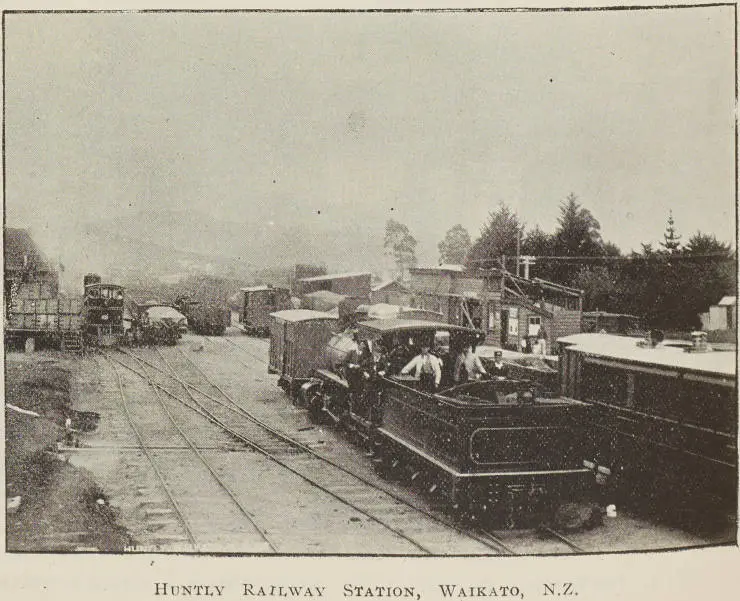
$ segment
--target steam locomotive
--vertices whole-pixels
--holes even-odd
[[[103,283],[99,275],[89,274],[84,277],[84,293],[82,310],[83,318],[83,335],[87,346],[109,347],[117,345],[124,335],[124,288],[120,285]]]
[[[298,390],[296,403],[306,408],[315,420],[336,422],[358,434],[370,448],[377,471],[384,477],[394,477],[403,472],[446,497],[455,509],[468,516],[504,517],[510,526],[526,519],[551,517],[563,502],[586,499],[595,480],[589,440],[578,431],[591,407],[575,399],[543,398],[534,383],[505,378],[453,383],[453,360],[466,344],[478,342],[483,335],[476,330],[438,322],[409,319],[379,319],[359,323],[354,329],[330,336],[322,354],[312,347],[302,352],[282,353],[271,350],[271,372],[303,374],[302,381],[289,381],[288,390]],[[431,347],[442,362],[442,378],[436,392],[424,391],[417,377],[401,374],[402,368],[424,346]],[[289,321],[292,335],[299,338],[301,320],[313,331],[310,339],[320,343],[329,336],[333,320],[306,310]],[[286,338],[285,321],[279,313],[273,315],[274,328],[279,330],[272,340]],[[315,365],[309,376],[289,363],[300,363],[306,358]],[[315,329],[326,323],[324,336]],[[283,340],[285,347],[296,347]]]

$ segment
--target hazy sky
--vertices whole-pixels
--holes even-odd
[[[260,215],[291,220],[355,220],[380,228],[388,216],[404,221],[427,248],[434,248],[448,227],[460,222],[476,236],[488,212],[503,200],[528,224],[554,230],[560,201],[573,191],[601,222],[603,236],[626,251],[662,236],[669,208],[684,239],[700,228],[730,242],[735,237],[734,80],[734,28],[732,7],[698,9],[567,13],[261,14],[142,14],[6,15],[6,205],[8,225],[31,226],[52,252],[70,221],[158,208],[194,208],[224,219],[247,220],[254,206]]]

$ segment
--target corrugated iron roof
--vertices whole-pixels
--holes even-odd
[[[382,290],[386,288],[391,285],[395,284],[404,291],[409,292],[408,288],[403,284],[397,280],[388,280],[390,281],[383,282],[376,285],[371,288],[371,292],[377,292]]]

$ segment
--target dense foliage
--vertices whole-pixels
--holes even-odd
[[[714,235],[698,232],[682,244],[671,211],[663,236],[656,251],[651,243],[642,243],[640,251],[624,256],[616,245],[602,239],[599,221],[572,193],[560,203],[560,214],[556,230],[551,235],[536,226],[526,232],[516,213],[503,204],[490,213],[480,235],[469,248],[464,261],[470,266],[500,266],[503,256],[509,271],[516,272],[516,254],[535,258],[530,270],[530,277],[538,277],[584,290],[584,311],[599,310],[636,315],[645,319],[647,326],[669,329],[692,329],[700,326],[699,314],[705,312],[723,296],[736,294],[737,270],[736,255],[730,245],[717,240]],[[439,245],[442,261],[458,263],[466,246],[464,227],[454,226]]]

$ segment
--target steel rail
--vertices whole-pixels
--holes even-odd
[[[105,357],[110,362],[116,376],[123,411],[139,443],[139,447],[144,453],[152,467],[162,487],[177,515],[184,529],[192,547],[197,552],[198,546],[190,525],[188,521],[165,481],[163,476],[149,451],[150,449],[144,442],[143,438],[139,430],[136,426],[127,405],[123,389],[123,385],[120,373],[113,360],[112,360],[106,352]]]
[[[220,392],[223,397],[227,399],[232,406],[223,406],[245,417],[281,440],[301,450],[340,471],[354,478],[365,485],[383,493],[394,500],[414,510],[437,523],[454,530],[502,554],[517,555],[514,551],[509,548],[501,541],[497,540],[489,534],[481,535],[459,527],[455,524],[411,503],[402,497],[372,482],[355,472],[315,451],[315,450],[266,423],[242,407],[204,372],[199,366],[180,349],[177,349],[190,364],[194,367],[207,383]]]
[[[200,409],[196,411],[248,446],[336,500],[358,512],[407,541],[424,553],[431,555],[431,551],[398,529],[384,522],[377,517],[364,510],[348,500],[343,498],[326,487],[318,483],[278,458],[255,442],[233,429],[198,402]],[[189,383],[175,376],[168,374],[159,368],[155,367],[164,375],[173,379],[203,395],[211,400],[219,402]],[[186,406],[192,409],[193,407],[180,399],[170,392],[170,396],[181,402]],[[129,366],[125,366],[142,377],[147,377]],[[143,363],[152,364],[142,359]],[[161,389],[165,389],[161,385],[157,385]],[[130,354],[124,351],[124,354]]]
[[[252,525],[261,537],[274,552],[278,552],[277,548],[267,535],[263,528],[258,525],[256,521],[256,517],[246,508],[242,504],[228,485],[224,482],[198,448],[185,433],[177,422],[174,417],[166,406],[157,387],[152,385],[153,383],[152,379],[147,374],[147,381],[152,387],[159,402],[173,424],[190,448],[201,461],[208,470],[219,485],[234,503],[240,511]],[[193,401],[197,403],[194,398]]]
[[[249,351],[242,346],[234,342],[228,338],[224,338],[226,341],[236,348],[260,362],[264,364],[269,363],[265,359],[258,356]],[[208,341],[214,343],[211,337],[207,337]]]
[[[545,532],[564,543],[566,545],[573,551],[576,553],[586,554],[588,552],[573,542],[565,536],[553,529],[549,527],[542,527],[540,530]]]

